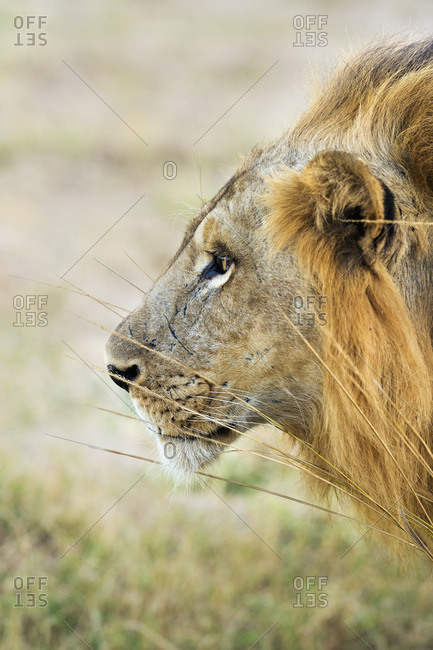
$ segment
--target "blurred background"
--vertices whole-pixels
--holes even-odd
[[[210,199],[235,169],[239,154],[280,135],[306,107],[316,79],[344,55],[381,33],[431,34],[433,24],[430,3],[397,0],[379,3],[251,1],[200,1],[59,3],[43,1],[4,4],[0,11],[1,140],[0,144],[1,204],[1,398],[0,545],[1,586],[0,647],[5,648],[164,648],[202,649],[295,648],[433,648],[432,570],[422,561],[406,573],[379,548],[377,537],[344,521],[292,502],[216,480],[204,489],[173,489],[151,464],[53,438],[49,434],[147,457],[156,457],[142,427],[129,417],[128,398],[100,372],[107,333],[138,302],[179,246],[185,225],[204,199]],[[300,476],[246,453],[228,454],[212,472],[303,499]],[[262,428],[256,435],[278,443],[277,433]]]

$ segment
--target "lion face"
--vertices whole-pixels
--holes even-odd
[[[173,470],[193,470],[215,458],[243,432],[268,418],[288,427],[299,436],[306,437],[313,416],[320,387],[320,371],[300,340],[284,320],[281,311],[291,312],[293,304],[312,294],[312,289],[289,252],[271,255],[271,244],[262,227],[265,209],[260,197],[265,189],[264,182],[253,169],[244,169],[236,175],[190,224],[178,253],[137,309],[121,323],[107,343],[106,362],[112,378],[129,392],[137,412],[158,441],[162,460]],[[317,339],[317,328],[310,328],[313,339]]]

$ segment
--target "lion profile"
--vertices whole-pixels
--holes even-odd
[[[431,293],[433,289],[432,228],[428,226],[433,214],[433,39],[421,41],[391,40],[374,44],[344,64],[293,128],[267,147],[254,149],[214,199],[205,205],[191,222],[179,251],[139,307],[120,324],[107,343],[106,360],[111,377],[129,392],[137,411],[156,438],[162,451],[169,441],[177,447],[173,458],[161,457],[171,472],[191,472],[215,459],[241,435],[261,422],[274,422],[302,443],[302,456],[316,468],[311,483],[350,496],[363,517],[385,529],[403,521],[426,531],[433,523],[433,366]],[[326,299],[326,320],[299,321],[299,296]]]

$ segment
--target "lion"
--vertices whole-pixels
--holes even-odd
[[[260,423],[274,423],[293,441],[308,470],[307,480],[328,496],[331,491],[351,500],[368,521],[377,522],[383,530],[394,522],[412,532],[416,524],[428,530],[433,518],[433,398],[432,391],[433,257],[431,219],[433,212],[433,39],[377,41],[341,65],[294,127],[268,146],[254,148],[215,197],[205,204],[189,224],[178,252],[137,309],[130,313],[111,335],[106,347],[106,363],[112,379],[129,393],[138,414],[158,442],[162,462],[173,475],[193,473],[217,459],[239,437]]]

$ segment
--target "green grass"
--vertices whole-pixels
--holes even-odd
[[[260,643],[259,648],[360,648],[360,642],[347,624],[373,648],[427,648],[433,643],[432,584],[428,566],[422,564],[410,574],[399,574],[390,559],[376,552],[377,540],[371,535],[370,545],[363,539],[340,561],[340,556],[360,536],[345,524],[302,510],[275,498],[249,492],[243,494],[214,482],[214,490],[281,556],[281,560],[217,495],[195,490],[186,495],[180,490],[164,501],[169,489],[154,477],[144,477],[131,492],[63,556],[59,559],[148,467],[142,463],[131,465],[127,474],[115,460],[109,471],[96,472],[74,455],[67,471],[52,461],[49,476],[28,466],[14,471],[8,458],[3,457],[0,482],[2,498],[0,528],[2,577],[0,647],[26,649],[77,648],[80,642],[66,623],[94,649],[123,648],[249,648],[275,621],[279,622]],[[47,576],[47,606],[43,608],[17,608],[13,582],[14,576]],[[296,607],[295,577],[327,576],[326,588],[312,587],[308,599],[305,586],[297,600],[305,605],[326,592],[327,607]],[[256,461],[249,460],[236,477],[242,481],[252,478]],[[233,476],[232,460],[226,473]]]

